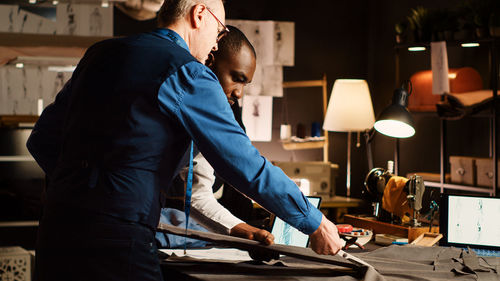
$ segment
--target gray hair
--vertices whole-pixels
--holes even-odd
[[[204,4],[208,6],[215,1],[211,0],[165,0],[158,13],[158,17],[157,19],[159,27],[165,27],[170,25],[174,23],[188,14],[193,6],[197,4]]]

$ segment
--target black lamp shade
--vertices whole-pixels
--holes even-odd
[[[392,104],[388,107],[380,114],[375,123],[374,126],[377,131],[383,134],[391,137],[400,138],[407,138],[412,136],[415,134],[414,123],[413,119],[410,113],[406,107],[408,103],[408,93],[402,87],[394,92]]]

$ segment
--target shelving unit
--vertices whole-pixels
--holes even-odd
[[[30,64],[45,65],[73,65],[80,59],[75,57],[68,57],[67,53],[82,54],[85,49],[97,42],[112,37],[80,36],[14,33],[0,32],[0,46],[3,49],[11,48],[22,53],[26,53],[30,54],[41,48],[51,49],[48,55],[19,57],[9,63],[23,62],[25,66]],[[0,235],[3,237],[1,241],[2,245],[20,245],[26,248],[31,249],[35,247],[36,234],[38,226],[38,220],[30,220],[32,217],[19,220],[14,220],[0,221]],[[0,115],[0,128],[10,135],[13,132],[33,129],[32,128],[40,116],[35,115]],[[11,167],[11,165],[26,167],[37,166],[34,159],[31,155],[17,154],[15,149],[13,150],[6,150],[3,155],[0,155],[0,164],[4,167]],[[0,189],[9,188],[1,185]]]
[[[112,37],[100,36],[84,36],[62,35],[34,34],[18,33],[14,33],[0,32],[0,46],[12,46],[35,47],[42,46],[65,47],[82,47],[86,48],[99,41],[111,38]]]
[[[489,156],[493,162],[493,186],[489,188],[446,183],[445,180],[447,157],[446,147],[447,131],[447,124],[448,120],[440,117],[440,182],[432,182],[426,181],[425,186],[439,188],[441,193],[446,189],[458,190],[479,193],[484,193],[494,197],[497,195],[498,183],[498,137],[497,133],[498,115],[497,109],[498,103],[498,83],[499,79],[498,66],[498,46],[500,42],[500,38],[487,38],[489,39],[472,40],[482,45],[487,45],[489,49],[489,72],[490,76],[489,85],[493,92],[493,97],[490,108],[491,111],[478,117],[489,118]],[[400,50],[410,47],[407,43],[395,46],[396,53],[395,57],[396,85],[400,83],[400,61],[399,54]],[[461,42],[447,42],[447,46],[453,47],[460,46]],[[430,48],[430,43],[424,44],[416,44],[411,46],[417,45],[423,47]]]
[[[293,142],[282,142],[282,147],[286,150],[318,149],[321,148],[323,149],[323,162],[328,162],[328,148],[329,144],[328,139],[328,131],[324,130],[324,141]],[[326,114],[327,104],[327,79],[326,74],[324,74],[321,80],[292,81],[288,82],[283,82],[283,89],[292,88],[320,87],[322,87],[323,118]]]

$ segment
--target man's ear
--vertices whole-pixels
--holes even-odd
[[[190,21],[193,28],[197,29],[201,27],[202,26],[202,22],[204,19],[204,18],[206,15],[205,10],[208,8],[203,4],[197,4],[193,6],[193,7],[190,14]]]
[[[205,60],[205,65],[210,68],[211,67],[214,65],[215,61],[215,57],[212,52],[210,52],[206,61]]]

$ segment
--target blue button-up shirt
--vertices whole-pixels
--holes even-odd
[[[106,165],[96,173],[90,172],[96,179],[96,184],[89,185],[90,191],[74,203],[79,207],[91,208],[116,216],[124,216],[128,219],[138,220],[146,214],[134,215],[134,212],[159,212],[151,202],[158,200],[160,185],[170,181],[191,138],[202,153],[222,178],[266,208],[308,235],[317,229],[322,219],[322,213],[311,205],[293,182],[278,168],[274,166],[257,151],[236,121],[222,89],[215,74],[208,68],[197,61],[191,60],[178,68],[167,76],[157,90],[157,108],[147,109],[151,104],[147,102],[133,102],[127,120],[115,119],[114,123],[106,124],[99,130],[88,124],[83,128],[100,137],[98,144],[106,148],[111,147],[114,152],[108,155]],[[49,153],[46,149],[58,142],[63,143],[62,131],[58,129],[72,113],[67,110],[74,88],[79,86],[78,67],[70,83],[59,93],[55,103],[49,106],[42,115],[28,141],[28,147],[37,161],[50,177],[56,168],[63,171],[64,176],[54,176],[65,179],[56,182],[68,184],[67,174],[72,170],[64,170],[62,166],[75,161],[66,161],[64,157],[54,158],[58,153]],[[189,52],[186,42],[174,31],[166,29],[159,29],[148,35],[156,38],[154,42],[165,40],[172,42]],[[109,202],[101,201],[98,207],[85,206],[85,201],[92,201],[92,195],[96,198],[117,193],[120,199],[108,198]],[[54,198],[63,193],[65,197],[58,200],[68,202],[68,197],[76,192],[67,192],[56,183]],[[114,128],[123,128],[130,137],[124,139],[122,133],[113,133]],[[134,46],[148,41],[140,36],[132,41]],[[108,91],[128,92],[118,86],[110,87]],[[158,126],[158,119],[166,117],[165,126]],[[104,110],[93,108],[94,112],[106,117]],[[72,147],[66,147],[61,154],[73,153]],[[113,45],[108,49],[118,51],[117,46]],[[64,142],[66,146],[71,146],[71,140]],[[156,131],[147,131],[148,125]],[[159,115],[148,114],[157,110]],[[99,121],[108,118],[94,117]],[[105,192],[93,191],[102,188]],[[168,178],[161,180],[155,180],[159,177]],[[137,75],[142,75],[139,67]],[[123,207],[130,203],[130,208]],[[127,203],[113,202],[119,200]]]

